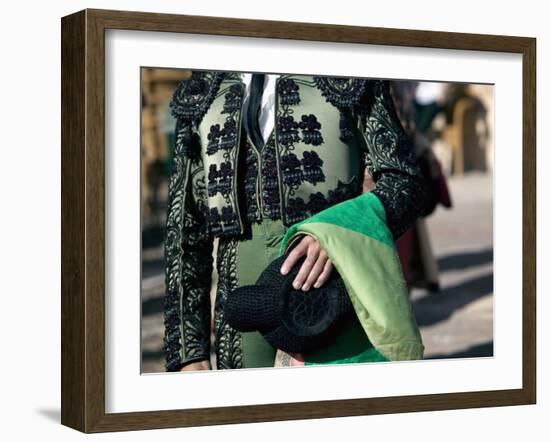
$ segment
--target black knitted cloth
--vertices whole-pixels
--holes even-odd
[[[261,274],[255,285],[239,287],[228,294],[225,304],[225,318],[232,327],[242,332],[259,331],[272,346],[288,352],[303,352],[321,347],[347,315],[354,310],[340,275],[334,270],[326,283],[321,288],[312,288],[307,292],[293,289],[292,283],[304,260],[299,261],[287,275],[281,275],[280,268],[287,256],[281,256],[272,262]]]

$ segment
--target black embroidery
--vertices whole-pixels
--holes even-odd
[[[193,71],[190,79],[181,82],[173,95],[170,105],[171,110],[174,117],[189,120],[193,120],[197,125],[205,114],[216,95],[225,74],[212,71]]]
[[[167,289],[164,301],[164,325],[165,329],[163,341],[163,350],[165,361],[165,367],[166,371],[175,371],[181,366],[182,362],[181,349],[182,345],[181,340],[181,331],[180,327],[181,319],[181,310],[179,307],[180,292],[174,289],[170,290]]]
[[[291,188],[296,188],[302,183],[304,179],[303,172],[301,169],[301,162],[294,153],[287,153],[281,156],[281,165],[283,180],[284,184]]]
[[[231,227],[232,226],[234,225],[237,220],[237,216],[232,207],[228,206],[222,208],[221,219],[222,222],[225,228],[228,232],[232,232]]]
[[[346,108],[342,108],[340,111],[340,115],[339,124],[340,134],[339,139],[345,142],[352,140],[355,135],[352,122],[353,118],[350,110]]]
[[[394,107],[387,82],[383,81],[375,81],[365,100],[359,107],[364,127],[364,136],[368,151],[366,165],[369,172],[376,184],[372,192],[378,196],[385,207],[387,224],[395,239],[401,236],[414,222],[417,217],[423,214],[427,200],[425,184],[420,170],[417,165],[414,148],[410,139],[406,134],[400,123]]]
[[[302,131],[302,141],[306,144],[311,144],[315,146],[319,145],[323,143],[323,138],[320,131],[321,125],[317,120],[316,116],[312,114],[308,115],[302,115],[301,120],[299,126]]]
[[[325,176],[322,169],[323,161],[315,151],[304,151],[302,161],[293,153],[288,153],[281,158],[281,174],[286,185],[296,187],[305,181],[315,184],[325,181]],[[277,161],[276,161],[274,140],[271,136],[261,153],[262,165],[261,181],[263,210],[263,214],[273,220],[281,218]],[[245,177],[246,203],[247,217],[250,222],[258,221],[256,200],[257,172],[257,155],[247,142],[247,169]],[[290,211],[296,214],[300,205],[300,199],[292,198],[288,204],[292,206]],[[315,200],[311,207],[316,211]],[[307,210],[306,204],[303,209]]]
[[[410,228],[418,216],[424,214],[426,203],[428,196],[426,187],[423,181],[410,177],[404,177],[398,173],[392,174],[391,173],[376,182],[375,188],[372,191],[381,201],[385,209],[386,215],[386,222],[394,238],[397,239]]]
[[[220,238],[217,256],[217,268],[219,277],[215,305],[215,314],[214,329],[217,366],[218,369],[226,369],[243,368],[242,342],[240,333],[232,328],[225,320],[224,311],[224,306],[228,293],[237,287],[237,254],[238,242],[234,239]]]
[[[313,78],[316,85],[322,91],[322,95],[331,103],[338,108],[350,108],[360,100],[364,93],[367,85],[367,80],[363,79],[336,77],[321,77],[315,76]]]
[[[365,92],[368,80],[351,78],[327,77],[314,77],[314,82],[322,92],[322,95],[331,103],[339,109],[340,113],[340,119],[339,123],[340,131],[339,139],[345,142],[351,140],[354,136],[351,113],[351,109],[361,100]]]
[[[237,138],[237,124],[235,118],[231,117],[224,122],[224,127],[221,135],[220,149],[227,151],[235,147]]]
[[[295,152],[295,143],[301,142],[315,146],[321,145],[324,141],[321,132],[321,125],[315,114],[303,114],[298,123],[294,118],[293,109],[289,104],[287,89],[291,89],[293,93],[299,94],[299,85],[292,80],[291,87],[284,83],[285,87],[279,87],[278,92],[279,104],[277,119],[277,139],[280,149],[281,172],[283,192],[283,198],[286,203],[285,211],[285,224],[290,225],[297,219],[303,219],[306,213],[310,212],[308,204],[301,198],[295,196],[297,190],[304,181],[314,184],[325,181],[325,176],[322,169],[323,162],[315,151],[307,151],[303,153],[303,158],[299,159]],[[292,79],[285,79],[284,82]]]
[[[211,198],[220,192],[227,199],[232,189],[232,179],[234,171],[231,162],[227,161],[220,163],[220,169],[218,170],[216,164],[211,164],[209,169],[208,178],[208,194]]]
[[[262,172],[261,176],[262,184],[262,192],[263,210],[265,215],[272,220],[276,220],[281,218],[281,203],[279,189],[279,179],[274,137],[270,137],[268,140],[261,153],[262,159]]]
[[[258,155],[249,142],[247,141],[245,145],[244,174],[244,200],[246,216],[249,222],[256,222],[260,220],[260,218],[257,201],[258,169]]]
[[[220,235],[222,232],[228,236],[235,235],[240,233],[240,228],[237,214],[231,206],[225,206],[221,208],[221,214],[217,206],[210,208],[208,214],[208,222],[209,230],[212,236]]]
[[[281,166],[283,179],[283,183],[293,190],[298,187],[305,181],[315,184],[325,181],[325,176],[322,170],[323,161],[315,151],[304,151],[302,160],[300,161],[294,153],[288,153],[283,155],[281,159]]]
[[[360,194],[362,189],[362,184],[355,176],[349,183],[345,183],[338,181],[337,187],[333,189],[329,190],[327,199],[328,203],[327,207],[334,205],[347,200]]]
[[[212,155],[216,153],[219,149],[219,140],[222,134],[221,133],[220,124],[215,124],[210,127],[210,130],[207,136],[208,142],[206,151],[208,155]]]
[[[278,125],[277,129],[278,141],[280,145],[286,148],[293,147],[293,144],[300,141],[299,132],[299,123],[295,121],[293,115],[283,115],[278,118]]]
[[[212,125],[207,136],[208,142],[206,149],[207,155],[213,155],[222,152],[221,158],[216,158],[216,163],[209,166],[208,175],[208,196],[212,198],[220,193],[225,200],[225,205],[221,207],[212,207],[207,214],[207,218],[210,231],[213,235],[235,236],[243,232],[239,215],[237,188],[236,177],[237,155],[240,129],[239,118],[242,105],[243,91],[243,84],[239,83],[234,83],[222,90],[224,101],[222,113],[226,115],[223,127],[218,123]],[[226,78],[230,80],[239,80],[233,75],[228,74]]]
[[[206,151],[208,155],[212,155],[221,150],[226,151],[225,159],[227,160],[231,154],[228,152],[236,146],[238,129],[237,124],[236,114],[240,111],[242,102],[241,87],[239,84],[232,84],[224,96],[223,114],[229,114],[226,118],[222,129],[218,123],[212,125],[207,136],[208,142]]]
[[[191,123],[181,120],[177,127],[173,164],[169,184],[169,198],[164,246],[166,295],[164,301],[164,321],[165,329],[163,349],[165,357],[165,366],[167,371],[174,371],[180,369],[181,365],[192,360],[208,358],[209,353],[210,283],[212,264],[212,240],[208,237],[204,217],[206,204],[205,197],[204,169],[200,157],[190,158],[184,154],[188,148],[184,145],[191,139]]]
[[[280,80],[279,84],[280,98],[280,103],[283,105],[296,105],[300,103],[299,87],[293,79],[285,78]]]
[[[281,169],[283,193],[282,197],[284,201],[288,201],[288,197],[293,197],[296,189],[299,187],[303,180],[303,175],[302,170],[298,169],[301,165],[293,152],[295,148],[294,143],[300,142],[299,129],[299,123],[295,121],[293,116],[294,110],[287,102],[287,100],[283,100],[284,92],[283,88],[278,88],[278,97],[280,104],[277,110],[277,139],[279,150],[279,154],[281,161]],[[293,82],[297,87],[296,93],[298,93],[299,88],[297,84]]]
[[[325,176],[322,169],[323,164],[323,160],[319,156],[316,151],[304,151],[301,163],[303,167],[303,176],[305,180],[315,185],[320,182],[325,182]]]
[[[222,113],[226,113],[231,114],[240,110],[241,104],[241,89],[239,84],[234,84],[229,87],[229,91],[225,95],[225,99]]]
[[[212,235],[216,236],[222,232],[221,217],[219,213],[219,211],[217,207],[213,207],[209,209],[208,219],[209,229]]]
[[[293,198],[289,198],[286,210],[287,220],[290,225],[301,221],[329,207],[359,195],[361,190],[359,181],[355,178],[349,183],[344,183],[338,180],[337,188],[328,191],[328,197],[319,192],[310,194],[308,202],[305,202],[302,197]]]

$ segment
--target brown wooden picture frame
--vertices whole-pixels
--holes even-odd
[[[528,404],[536,402],[536,78],[536,42],[534,38],[304,23],[103,10],[85,10],[62,18],[62,179],[62,335],[62,396],[61,423],[84,432],[98,432],[331,417]],[[115,29],[238,36],[431,48],[501,52],[521,54],[523,71],[523,290],[522,297],[523,313],[523,386],[518,389],[292,403],[121,413],[105,413],[105,106],[105,29]]]

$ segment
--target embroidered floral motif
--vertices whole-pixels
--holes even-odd
[[[216,95],[225,74],[212,71],[193,71],[191,78],[181,82],[173,95],[170,105],[171,110],[174,117],[189,120],[194,120],[196,124],[202,119]]]
[[[325,181],[325,176],[322,169],[323,164],[323,160],[319,156],[316,151],[305,151],[303,154],[303,158],[301,162],[304,170],[303,175],[305,180],[313,184]]]
[[[281,166],[283,179],[283,183],[291,188],[296,188],[305,181],[315,184],[325,181],[325,176],[322,170],[323,161],[315,151],[305,151],[303,154],[303,159],[300,161],[294,153],[288,153],[283,155],[281,159]]]
[[[232,190],[232,186],[233,168],[231,162],[221,162],[219,171],[216,164],[211,164],[209,168],[208,179],[208,195],[211,197],[215,196],[218,192],[227,198]]]
[[[220,148],[221,149],[226,151],[232,149],[235,145],[237,137],[237,127],[235,119],[232,118],[227,120],[224,124],[224,128],[221,134],[222,135],[221,139]]]
[[[208,142],[206,154],[211,155],[217,152],[219,148],[219,139],[221,136],[220,124],[213,124],[210,128],[209,134],[207,136]]]
[[[320,145],[324,142],[321,132],[321,125],[315,114],[305,114],[301,116],[299,122],[294,119],[293,110],[288,99],[289,90],[297,94],[299,90],[298,84],[294,80],[290,83],[291,79],[283,79],[278,90],[279,104],[277,119],[277,139],[280,149],[281,168],[283,199],[286,203],[285,212],[285,223],[289,225],[293,223],[295,219],[303,219],[304,215],[308,210],[308,204],[301,198],[295,196],[297,190],[304,181],[314,184],[325,181],[325,177],[322,168],[323,162],[315,151],[307,151],[303,153],[303,158],[299,159],[295,152],[295,143],[302,142],[309,145],[316,146]]]
[[[281,164],[283,180],[284,184],[290,187],[298,187],[302,183],[304,178],[303,173],[301,169],[301,162],[294,153],[288,153],[281,156]]]
[[[241,90],[239,84],[233,84],[224,96],[223,114],[229,114],[226,119],[222,129],[218,123],[212,125],[207,136],[208,142],[206,151],[208,155],[213,155],[221,149],[227,153],[236,146],[238,129],[237,126],[236,114],[240,111],[242,98],[240,92]],[[228,158],[226,154],[226,160]]]
[[[319,145],[323,143],[323,138],[320,131],[321,125],[317,120],[316,116],[312,114],[308,115],[302,115],[301,120],[299,126],[302,131],[302,141],[306,144],[311,144],[315,146]]]
[[[241,104],[241,90],[239,84],[234,84],[230,86],[229,91],[225,95],[225,99],[222,113],[232,114],[240,110]]]
[[[213,207],[207,214],[208,223],[211,233],[215,235],[237,235],[241,233],[241,221],[239,217],[238,198],[236,194],[235,170],[237,159],[240,126],[239,119],[242,103],[243,86],[241,82],[231,84],[222,91],[224,99],[223,109],[220,113],[227,115],[222,127],[222,123],[216,123],[211,126],[207,138],[206,154],[210,156],[222,152],[222,155],[218,157],[209,165],[207,193],[211,199],[218,194],[222,195],[226,204],[222,207]],[[237,80],[236,76],[227,74],[227,80]]]
[[[321,77],[315,76],[313,78],[316,85],[322,91],[322,95],[331,103],[338,108],[349,108],[358,102],[364,94],[368,80],[361,79],[338,77]]]
[[[281,116],[278,120],[278,138],[279,144],[287,148],[300,140],[299,133],[299,123],[295,121],[293,116],[289,115],[287,116]]]
[[[279,84],[280,94],[280,103],[283,105],[296,105],[300,103],[299,87],[294,80],[289,78],[286,78],[281,80]]]
[[[295,198],[289,198],[285,209],[287,217],[287,223],[290,225],[300,221],[307,217],[308,207],[303,198],[299,197]]]
[[[340,112],[340,119],[339,123],[340,131],[339,139],[345,142],[350,140],[354,135],[350,112],[354,105],[360,101],[365,92],[367,84],[367,80],[362,79],[331,77],[314,77],[314,82],[321,91],[326,100],[338,108]]]

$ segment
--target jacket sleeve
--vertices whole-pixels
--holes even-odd
[[[166,287],[164,311],[165,334],[163,347],[166,371],[178,371],[183,365],[195,361],[209,359],[210,347],[210,297],[213,243],[207,232],[205,216],[205,175],[200,154],[193,152],[194,133],[191,120],[179,118],[176,125],[173,161],[170,177],[165,242],[164,246],[165,258],[165,283]]]
[[[376,184],[372,191],[380,200],[385,208],[387,225],[396,241],[414,222],[419,216],[423,216],[426,210],[427,196],[426,183],[417,163],[413,145],[403,128],[396,113],[387,81],[372,81],[359,105],[359,116],[360,128],[366,145],[365,166]]]

